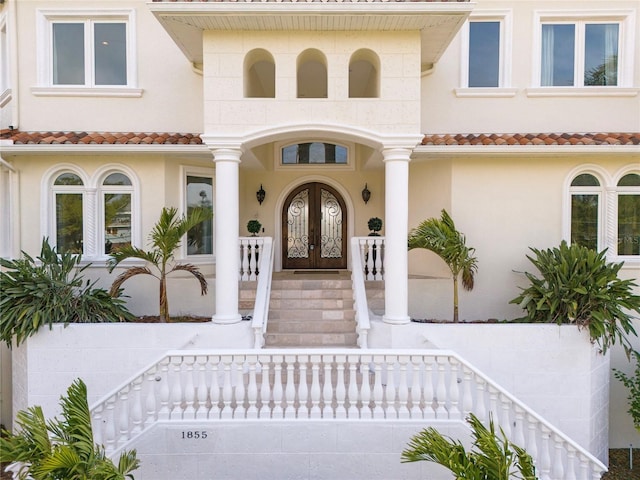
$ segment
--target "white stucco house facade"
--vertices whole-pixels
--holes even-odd
[[[367,478],[423,478],[444,473],[401,469],[397,453],[415,428],[418,403],[420,426],[434,420],[454,435],[464,428],[450,418],[467,399],[471,407],[503,412],[515,435],[540,453],[540,478],[597,478],[608,449],[640,445],[626,410],[626,391],[611,376],[611,367],[630,370],[621,349],[601,356],[582,333],[550,326],[537,337],[525,328],[503,337],[499,325],[475,321],[518,318],[522,310],[510,303],[524,284],[529,247],[550,248],[565,240],[608,251],[608,260],[625,263],[620,275],[640,279],[640,8],[636,0],[320,1],[31,1],[5,0],[0,3],[0,256],[37,255],[44,236],[61,251],[81,252],[90,276],[107,289],[122,267],[109,275],[105,263],[111,250],[124,243],[143,247],[163,207],[209,207],[213,216],[183,244],[175,259],[200,267],[210,284],[208,295],[200,296],[190,277],[177,275],[169,284],[171,313],[212,317],[203,324],[74,326],[42,332],[19,348],[0,350],[1,421],[8,425],[17,410],[37,402],[54,412],[58,397],[77,375],[87,381],[98,425],[113,425],[100,434],[111,449],[137,447],[146,465],[141,478],[213,478],[211,464],[221,479],[254,461],[263,478],[276,478],[270,439],[280,438],[279,465],[294,465],[290,478],[340,478],[324,464],[340,465],[345,478],[359,478],[350,465]],[[354,345],[306,345],[288,341],[269,353],[270,322],[284,317],[286,290],[319,292],[301,298],[322,300],[334,276],[347,276]],[[435,254],[407,249],[407,231],[446,208],[480,261],[474,290],[461,293],[460,318],[465,325],[418,324],[411,319],[451,320],[451,277]],[[291,399],[261,372],[266,364],[289,362],[308,365],[309,422],[297,423],[286,412],[287,403],[304,401],[299,385]],[[156,283],[133,279],[124,284],[129,310],[138,315],[157,315]],[[344,419],[356,401],[372,401],[370,423],[322,421],[341,417],[340,402],[346,398]],[[265,396],[284,395],[280,422],[261,422]],[[210,431],[218,418],[216,443],[184,446],[185,432]],[[330,461],[317,460],[310,445],[300,466],[302,438],[312,438]],[[151,379],[167,386],[138,413],[131,398],[154,398]],[[312,283],[277,287],[277,280],[296,273]],[[368,219],[383,219],[382,237],[369,237]],[[255,218],[262,224],[260,238],[247,237],[246,223]],[[354,381],[370,365],[371,392]],[[380,453],[373,462],[379,477],[367,471],[363,454]],[[246,406],[241,426],[225,413]],[[253,455],[239,452],[247,438],[257,439]],[[212,394],[220,381],[220,412]],[[483,393],[463,394],[467,383]],[[171,455],[189,455],[188,466]],[[327,312],[314,323],[333,320]],[[247,252],[257,243],[258,257]]]

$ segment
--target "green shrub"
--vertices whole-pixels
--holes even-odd
[[[66,397],[61,397],[62,419],[45,420],[41,406],[36,406],[17,413],[16,422],[18,429],[16,434],[4,430],[0,439],[0,462],[15,462],[18,469],[18,478],[22,479],[31,478],[35,480],[121,480],[134,478],[131,472],[139,467],[136,450],[121,452],[117,466],[106,455],[102,446],[95,445],[87,399],[86,385],[79,378],[68,388]]]
[[[492,419],[490,418],[488,429],[475,415],[470,414],[467,420],[472,430],[473,446],[472,450],[467,451],[462,443],[443,435],[432,427],[423,430],[412,438],[408,446],[402,453],[402,462],[428,461],[437,463],[450,470],[456,479],[499,480],[537,480],[532,457],[522,448],[510,442],[506,437],[503,431],[498,435]]]
[[[633,351],[636,364],[634,376],[629,376],[622,372],[614,368],[614,376],[622,382],[629,391],[628,399],[629,403],[629,407],[628,412],[631,416],[633,420],[634,426],[640,433],[640,353]]]
[[[57,323],[90,323],[128,321],[133,319],[133,315],[128,311],[120,298],[111,296],[107,290],[94,288],[95,282],[84,281],[82,273],[90,264],[80,267],[81,255],[68,253],[58,254],[44,238],[37,261],[23,251],[23,258],[15,260],[0,259],[0,285],[0,339],[10,347],[14,338],[17,346],[28,337],[36,333],[42,326]]]
[[[563,241],[560,247],[546,250],[530,249],[536,257],[526,256],[540,272],[541,277],[524,272],[531,284],[509,303],[517,304],[526,311],[526,316],[520,320],[531,322],[566,324],[575,324],[583,328],[588,328],[591,340],[599,345],[603,353],[619,340],[630,356],[631,348],[626,334],[636,335],[629,312],[640,312],[640,296],[632,294],[635,284],[630,280],[619,279],[617,275],[624,263],[607,263],[605,256],[606,250],[599,253],[584,246],[570,245]]]

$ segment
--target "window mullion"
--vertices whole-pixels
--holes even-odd
[[[94,45],[94,22],[88,19],[85,23],[85,77],[87,86],[95,87],[95,80],[94,75],[95,69],[94,64],[95,60]]]
[[[586,46],[585,39],[585,22],[576,22],[575,27],[576,36],[575,41],[575,67],[574,69],[575,87],[584,87]]]

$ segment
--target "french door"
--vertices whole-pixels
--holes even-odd
[[[330,186],[320,183],[308,183],[295,188],[287,198],[284,204],[282,214],[282,227],[283,269],[345,269],[347,264],[347,242],[346,227],[347,223],[345,203],[340,194]]]

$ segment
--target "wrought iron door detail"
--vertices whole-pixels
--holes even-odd
[[[342,249],[342,209],[336,197],[330,192],[321,188],[321,206],[320,210],[321,218],[321,258],[341,258],[343,254]]]
[[[305,189],[298,193],[291,202],[287,214],[287,258],[309,258],[309,189]]]

